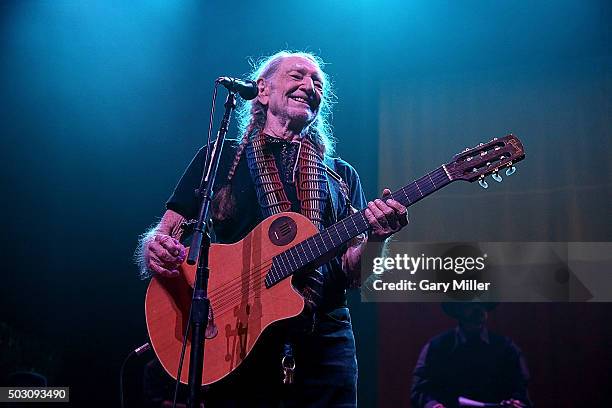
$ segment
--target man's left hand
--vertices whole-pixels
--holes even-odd
[[[383,241],[395,233],[408,224],[407,211],[406,207],[391,198],[391,191],[388,189],[383,189],[382,198],[376,200],[368,203],[367,207],[364,212],[371,228],[369,241]]]

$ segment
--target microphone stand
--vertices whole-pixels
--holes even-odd
[[[210,302],[208,298],[208,293],[210,234],[209,232],[210,206],[213,192],[213,188],[224,143],[228,128],[232,110],[236,108],[236,101],[235,92],[230,91],[224,104],[225,110],[208,165],[204,170],[200,188],[196,190],[196,194],[202,198],[198,221],[195,227],[187,260],[188,265],[195,265],[197,259],[197,269],[191,308],[191,347],[189,361],[188,386],[189,393],[188,408],[199,408],[201,399],[200,390],[202,383],[204,356],[205,331],[207,327],[210,307]]]

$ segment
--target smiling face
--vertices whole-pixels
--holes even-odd
[[[298,56],[290,56],[282,59],[278,67],[269,79],[260,78],[258,81],[259,93],[258,99],[262,104],[267,106],[267,121],[273,120],[280,123],[287,124],[288,128],[301,131],[314,121],[318,113],[321,102],[323,90],[323,76],[318,66],[312,60]]]

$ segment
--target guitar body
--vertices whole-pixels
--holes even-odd
[[[266,328],[276,322],[297,316],[304,309],[304,299],[293,287],[290,279],[285,279],[268,289],[264,283],[264,279],[272,264],[273,257],[318,232],[317,228],[305,217],[297,213],[280,213],[265,219],[242,240],[233,244],[211,244],[209,259],[210,273],[208,293],[212,309],[205,343],[203,385],[211,384],[223,378],[239,367],[251,351]],[[145,302],[146,322],[151,344],[165,371],[176,380],[183,335],[187,326],[196,268],[185,263],[180,267],[181,275],[175,278],[153,277],[148,287]],[[189,367],[190,339],[188,335],[187,348],[180,381],[187,384]]]

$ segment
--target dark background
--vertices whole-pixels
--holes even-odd
[[[16,369],[34,369],[47,375],[52,385],[70,385],[74,406],[118,406],[118,370],[126,353],[147,340],[142,306],[146,283],[139,281],[131,258],[139,235],[162,214],[165,200],[206,133],[212,82],[219,75],[238,76],[250,70],[247,58],[270,54],[282,48],[313,50],[330,63],[326,69],[334,80],[338,100],[333,119],[339,155],[357,167],[369,198],[386,186],[397,188],[439,165],[461,149],[512,131],[523,139],[528,156],[513,177],[484,191],[477,186],[456,183],[411,210],[411,225],[396,239],[415,241],[610,241],[612,236],[610,147],[612,78],[611,34],[612,6],[609,1],[379,1],[329,2],[317,1],[284,3],[268,1],[227,4],[197,1],[5,1],[0,4],[0,121],[3,149],[4,270],[0,293],[0,375]],[[514,338],[525,352],[533,375],[531,395],[541,407],[607,405],[612,399],[609,392],[612,307],[607,304],[504,304],[491,315],[492,327]],[[453,323],[433,304],[361,304],[357,292],[351,298],[360,367],[360,406],[407,406],[411,371],[425,340]],[[130,362],[129,375],[135,374],[142,360]]]

